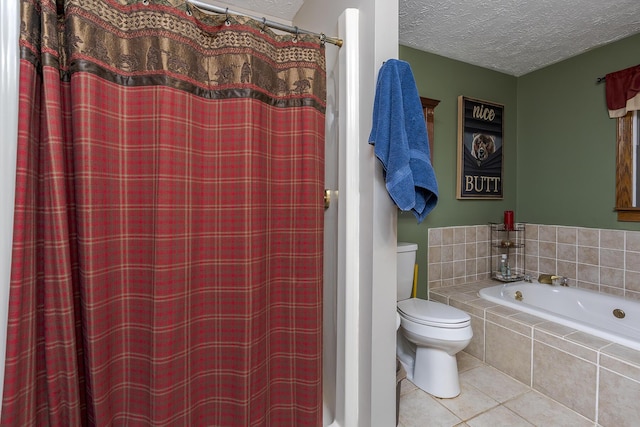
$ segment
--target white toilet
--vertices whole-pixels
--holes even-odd
[[[470,316],[462,310],[437,302],[411,297],[417,244],[411,243],[399,242],[397,250],[397,310],[401,320],[401,326],[397,333],[397,355],[407,373],[407,378],[424,391],[441,398],[454,398],[460,393],[456,354],[468,345],[473,335],[470,323]]]

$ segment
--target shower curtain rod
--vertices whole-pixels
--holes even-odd
[[[201,9],[212,12],[222,14],[230,14],[246,16],[262,22],[266,26],[287,32],[297,34],[305,34],[318,37],[321,41],[333,44],[339,47],[343,46],[343,40],[335,37],[328,37],[323,34],[318,34],[313,32],[282,24],[274,21],[268,20],[264,17],[260,18],[231,10],[228,8],[224,8],[212,5],[203,1],[197,0],[187,0],[187,2]]]

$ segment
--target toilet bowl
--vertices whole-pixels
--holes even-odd
[[[473,335],[469,315],[461,310],[438,302],[410,297],[413,284],[413,273],[417,243],[398,243],[398,282],[397,309],[401,322],[397,335],[397,355],[407,374],[407,378],[424,391],[441,398],[452,398],[460,393],[456,355],[468,345]]]

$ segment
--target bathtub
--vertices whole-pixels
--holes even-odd
[[[610,295],[572,287],[552,286],[535,282],[515,282],[481,289],[479,294],[483,299],[546,319],[572,328],[640,351],[640,302],[628,300]]]

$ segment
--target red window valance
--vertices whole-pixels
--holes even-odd
[[[610,118],[614,118],[623,117],[628,111],[640,110],[640,64],[626,69],[607,74],[606,77],[606,100]]]

